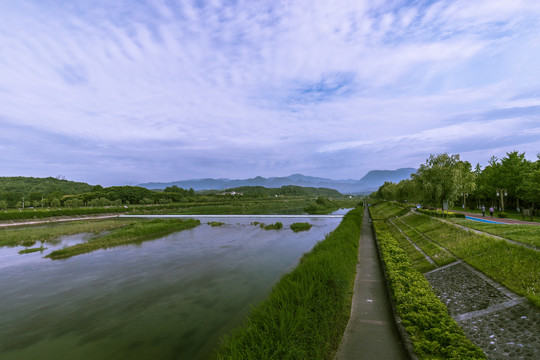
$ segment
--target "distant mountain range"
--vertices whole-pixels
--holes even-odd
[[[186,180],[165,183],[157,182],[144,183],[137,185],[150,189],[163,189],[175,185],[184,189],[205,190],[221,190],[234,188],[244,186],[261,186],[269,188],[278,188],[282,186],[291,185],[306,187],[328,188],[337,190],[343,194],[368,194],[378,189],[386,181],[396,183],[404,179],[408,179],[412,173],[417,171],[413,168],[402,168],[395,170],[372,170],[359,180],[338,180],[294,174],[286,177],[274,177],[266,178],[258,176],[254,178],[246,179],[233,180],[225,178],[215,179],[211,178]]]

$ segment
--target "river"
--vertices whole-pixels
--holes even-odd
[[[340,218],[310,219],[255,219],[268,224],[280,220],[285,226],[280,230],[265,230],[251,224],[249,219],[226,219],[224,226],[212,227],[204,223],[197,227],[140,244],[101,250],[56,262],[42,257],[49,252],[70,243],[85,241],[86,235],[82,234],[63,238],[43,253],[17,254],[21,247],[0,247],[0,359],[23,359],[207,359],[222,336],[233,327],[241,324],[252,305],[264,299],[282,274],[292,269],[300,257],[340,223]],[[293,233],[288,226],[295,221],[307,221],[314,225],[310,231]]]

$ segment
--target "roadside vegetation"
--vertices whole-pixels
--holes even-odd
[[[117,229],[103,236],[99,236],[91,239],[88,242],[75,245],[51,252],[47,257],[54,260],[67,258],[99,249],[105,249],[121,245],[133,243],[137,243],[163,236],[170,233],[196,227],[200,224],[199,220],[192,219],[182,220],[175,219],[169,220],[156,219],[149,221],[140,221],[132,223],[119,229]]]
[[[214,358],[223,359],[333,359],[348,321],[356,266],[362,214],[362,208],[357,208],[346,215],[338,227],[323,240],[316,245],[310,253],[304,255],[295,269],[281,278],[267,299],[253,309],[243,326],[234,330],[224,338]]]

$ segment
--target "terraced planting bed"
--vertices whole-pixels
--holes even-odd
[[[393,204],[387,204],[374,211],[380,220],[373,222],[375,226],[393,237],[410,259],[415,259],[410,265],[420,271],[425,272],[425,276],[452,316],[459,324],[469,339],[479,346],[490,359],[540,359],[540,335],[538,331],[540,324],[540,254],[537,250],[490,236],[462,229],[452,224],[425,215],[413,214],[397,217],[390,215],[396,211]],[[432,264],[432,269],[422,264],[421,255],[428,258],[410,242],[418,238],[417,233],[453,254],[459,260],[446,265]],[[526,244],[535,243],[537,227],[531,226],[520,227],[490,224],[482,227],[484,231],[495,229],[493,233]],[[454,223],[470,225],[468,221],[455,219]],[[400,231],[406,223],[409,230]]]
[[[537,251],[502,240],[468,231],[424,215],[412,214],[402,219],[408,224],[414,227],[422,233],[474,267],[509,289],[533,302],[536,306],[540,306],[540,255]]]
[[[484,223],[472,220],[462,219],[450,219],[448,220],[454,223],[463,226],[481,231],[508,239],[528,245],[540,250],[540,226],[528,225],[520,225],[516,224],[508,225]]]
[[[394,223],[406,236],[424,252],[439,266],[443,266],[455,261],[457,259],[447,251],[439,246],[413,227],[410,226],[399,217]]]

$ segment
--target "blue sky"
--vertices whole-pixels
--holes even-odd
[[[419,166],[431,153],[459,153],[464,160],[485,165],[492,155],[500,157],[516,149],[532,160],[540,150],[540,0],[352,1],[217,1],[4,0],[0,2],[0,176],[58,176],[104,186],[152,181],[168,181],[207,177],[244,178],[258,176],[284,176],[294,173],[338,179],[359,179],[370,170]]]

